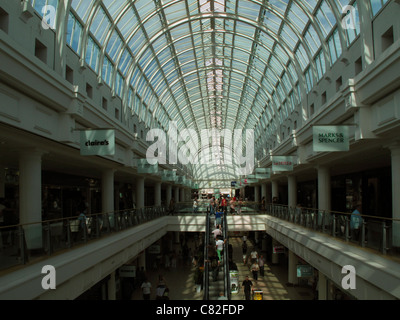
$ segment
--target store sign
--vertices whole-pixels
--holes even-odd
[[[256,179],[264,180],[262,179],[270,179],[271,175],[271,171],[270,168],[256,168],[256,175],[255,173]]]
[[[349,151],[349,126],[313,126],[313,152],[332,152]]]
[[[297,277],[299,278],[308,277],[312,277],[314,274],[314,268],[310,265],[297,265]]]
[[[186,183],[186,177],[184,176],[177,176],[177,178],[176,183],[180,185],[185,185]]]
[[[284,253],[284,246],[278,245],[274,246],[273,247],[273,253],[277,254],[282,253]]]
[[[136,266],[127,265],[123,265],[119,270],[119,276],[122,277],[128,278],[132,278],[136,277]]]
[[[80,140],[80,154],[84,156],[95,155],[115,155],[115,130],[85,130],[81,131]]]
[[[155,245],[151,245],[148,249],[148,253],[151,254],[160,254],[161,252],[161,246],[157,244],[153,244]]]
[[[274,172],[278,172],[293,171],[293,157],[291,156],[273,156],[272,159],[272,171]]]
[[[147,159],[138,159],[137,162],[138,173],[152,173],[150,174],[158,173],[158,164],[152,164],[148,163]]]
[[[174,182],[176,179],[176,171],[164,170],[161,175],[162,182],[163,181],[167,181]]]

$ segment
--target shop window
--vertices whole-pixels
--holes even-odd
[[[9,16],[7,12],[1,8],[0,9],[0,30],[1,30],[8,34],[9,20]]]
[[[315,110],[314,109],[314,104],[311,104],[310,106],[309,113],[311,117],[313,115]]]
[[[362,72],[362,58],[360,57],[355,63],[355,75],[357,75]]]
[[[106,100],[103,96],[102,103],[102,108],[105,110],[109,109],[108,108],[108,103],[107,98]]]
[[[87,83],[86,84],[86,92],[88,97],[92,99],[93,97],[93,89],[91,85]]]
[[[67,64],[66,69],[66,80],[72,84],[73,84],[73,69],[71,69]]]
[[[336,81],[336,92],[338,92],[341,88],[343,83],[342,78],[343,77],[339,77]]]
[[[393,26],[391,26],[382,36],[382,52],[383,52],[389,48],[394,42]]]
[[[38,40],[36,38],[35,45],[35,56],[42,61],[42,62],[47,63],[47,47],[42,43]]]

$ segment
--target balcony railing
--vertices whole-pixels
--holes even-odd
[[[267,204],[265,212],[270,215],[322,233],[330,235],[335,238],[341,239],[347,242],[356,244],[362,247],[370,248],[385,254],[398,254],[392,244],[392,231],[394,222],[400,222],[400,219],[395,219],[366,215],[361,214],[360,216],[362,219],[358,230],[351,228],[351,219],[352,213],[347,213],[321,210],[317,209],[309,208],[291,207],[283,205]]]

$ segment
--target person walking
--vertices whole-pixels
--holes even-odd
[[[260,272],[260,276],[263,277],[264,277],[264,265],[265,263],[263,255],[261,255],[258,261]]]
[[[245,300],[251,300],[251,293],[253,284],[247,275],[246,277],[242,284],[243,288],[244,288]]]
[[[257,261],[255,259],[253,263],[251,266],[251,271],[253,275],[253,278],[256,282],[258,279],[258,272],[260,268],[259,269],[259,265]]]

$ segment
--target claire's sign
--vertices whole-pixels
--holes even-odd
[[[80,141],[80,154],[85,156],[92,155],[115,155],[115,130],[86,130],[81,132]]]

